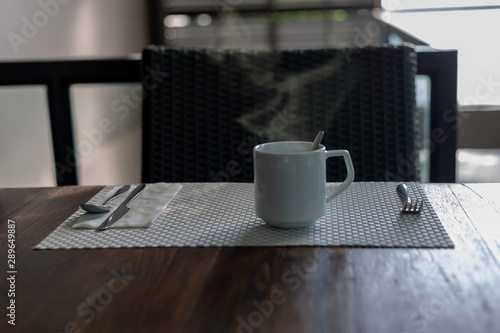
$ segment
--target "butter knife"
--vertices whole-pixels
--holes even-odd
[[[112,225],[122,218],[130,209],[127,205],[134,199],[139,195],[146,186],[145,184],[141,184],[136,187],[122,203],[116,208],[100,226],[96,228],[96,231],[102,231],[108,229]]]

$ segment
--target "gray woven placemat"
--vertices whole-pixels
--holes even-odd
[[[231,183],[186,183],[151,227],[144,229],[114,229],[103,232],[71,229],[71,226],[84,211],[78,210],[34,248],[38,249],[107,248],[125,247],[214,246],[348,246],[371,247],[428,248],[454,248],[453,243],[433,209],[420,185],[415,183],[408,183],[413,197],[424,200],[424,210],[419,214],[400,214],[401,201],[395,191],[396,183],[388,182],[355,182],[344,192],[327,205],[326,215],[309,227],[297,229],[282,229],[268,226],[255,216],[254,209],[253,184]],[[106,187],[94,197],[92,201],[101,201],[106,191]]]

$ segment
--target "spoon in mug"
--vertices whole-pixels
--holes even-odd
[[[322,139],[324,134],[324,131],[319,131],[313,143],[311,151],[312,150],[317,150]]]
[[[84,210],[89,213],[95,214],[107,212],[112,208],[109,206],[107,206],[108,203],[117,198],[129,190],[130,186],[131,185],[125,185],[120,188],[109,198],[101,205],[97,204],[91,204],[87,203],[80,205],[80,208]]]

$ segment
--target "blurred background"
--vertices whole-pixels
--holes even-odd
[[[190,46],[236,48],[315,48],[409,42],[441,49],[458,49],[458,116],[457,182],[500,182],[500,104],[500,47],[496,33],[500,28],[500,1],[485,0],[467,1],[435,0],[431,1],[379,0],[161,0],[4,0],[0,5],[0,62],[46,61],[80,59],[139,57],[142,50],[147,44],[163,44],[175,47]],[[141,124],[140,87],[138,83],[74,84],[70,89],[72,118],[79,185],[101,185],[140,182]],[[0,91],[0,187],[23,187],[56,186],[56,181],[46,87],[42,85],[2,85]],[[425,124],[428,108],[429,80],[420,76],[417,80],[417,103]],[[116,107],[127,107],[128,117],[118,117]],[[111,120],[111,131],[101,131],[103,119]],[[427,177],[423,168],[423,181]]]

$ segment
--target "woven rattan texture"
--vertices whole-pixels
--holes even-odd
[[[403,206],[395,190],[397,183],[387,182],[363,182],[352,184],[348,189],[328,204],[325,216],[309,227],[294,229],[282,229],[268,226],[255,216],[254,211],[253,184],[244,183],[186,183],[151,227],[144,229],[112,229],[102,232],[72,229],[73,224],[84,211],[77,211],[34,248],[38,249],[131,247],[205,246],[349,246],[372,247],[429,248],[452,248],[454,245],[426,197],[420,185],[413,183],[408,184],[413,196],[424,200],[424,210],[419,214],[401,214],[399,209]],[[105,189],[93,198],[97,202],[102,201]]]
[[[406,46],[386,46],[346,49],[271,51],[213,50],[201,49],[174,49],[162,47],[149,47],[143,53],[144,92],[143,111],[143,152],[142,177],[144,182],[203,182],[218,181],[249,182],[253,181],[253,166],[252,149],[257,143],[284,140],[313,140],[318,130],[325,130],[323,142],[328,149],[346,149],[350,151],[356,173],[356,181],[418,180],[415,90],[416,56],[413,48]],[[345,166],[339,158],[327,163],[327,181],[342,181],[345,176]]]

